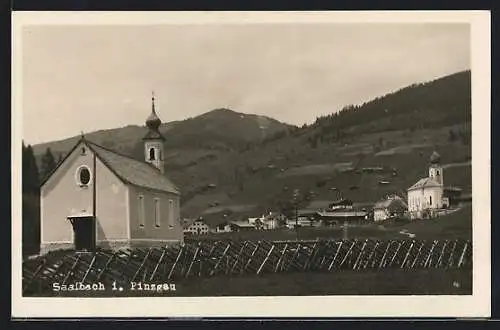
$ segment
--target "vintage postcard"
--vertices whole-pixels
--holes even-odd
[[[414,317],[488,317],[490,308],[490,12],[13,12],[12,100],[13,210],[12,317],[39,317]]]

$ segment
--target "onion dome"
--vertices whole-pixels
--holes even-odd
[[[161,121],[158,116],[155,109],[155,100],[154,95],[153,93],[152,100],[152,111],[146,121],[146,126],[150,129],[156,131],[158,130],[160,125],[161,125]]]
[[[434,151],[430,157],[430,163],[432,164],[436,164],[440,162],[440,158],[441,158],[439,154],[435,151]]]

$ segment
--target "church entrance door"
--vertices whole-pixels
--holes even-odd
[[[95,247],[95,222],[93,216],[81,216],[77,217],[73,217],[69,218],[71,222],[73,228],[74,236],[74,246],[76,251],[93,251]]]

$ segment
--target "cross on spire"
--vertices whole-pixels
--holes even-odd
[[[152,111],[155,112],[155,94],[153,89],[152,94]]]

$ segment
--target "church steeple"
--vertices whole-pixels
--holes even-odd
[[[160,124],[161,126],[161,121],[158,116],[156,112],[155,105],[155,99],[154,90],[152,93],[152,111],[146,121],[146,126],[151,130],[158,131]]]
[[[164,169],[164,162],[163,155],[164,141],[165,139],[161,133],[160,134],[159,128],[162,123],[156,112],[155,101],[155,96],[153,91],[152,94],[152,104],[151,113],[147,118],[145,123],[148,129],[148,131],[143,138],[144,144],[145,157],[145,161],[153,165],[157,168],[163,173]]]
[[[440,163],[441,158],[439,154],[435,151],[431,154],[429,161],[430,165],[429,166],[429,177],[437,182],[441,185],[443,185],[444,180],[443,179],[443,169]]]

